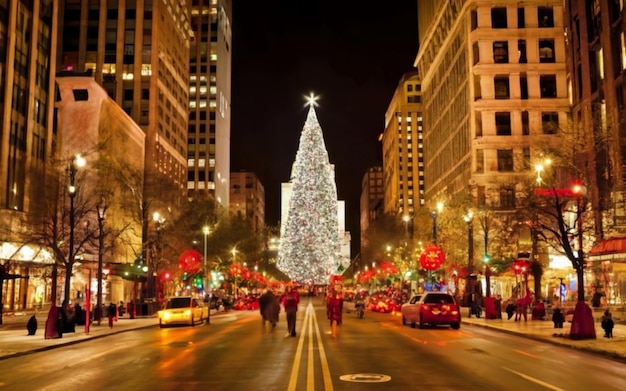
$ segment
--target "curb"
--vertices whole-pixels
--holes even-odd
[[[610,358],[621,362],[626,363],[626,356],[620,354],[616,352],[610,352],[605,350],[584,346],[577,346],[564,341],[571,341],[565,337],[551,337],[520,333],[515,331],[502,328],[493,327],[485,324],[480,324],[463,321],[460,322],[465,326],[472,326],[485,328],[512,335],[536,341],[549,343],[556,346],[583,351]]]
[[[57,348],[74,345],[88,341],[98,339],[104,338],[110,336],[132,331],[142,329],[156,327],[159,325],[155,324],[153,325],[148,325],[135,327],[131,328],[123,329],[99,335],[95,335],[75,340],[71,340],[66,342],[58,343],[53,345],[36,348],[30,350],[24,351],[2,356],[0,356],[0,362],[7,359],[25,356],[34,353],[52,350]]]

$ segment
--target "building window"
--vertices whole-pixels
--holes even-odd
[[[86,89],[74,89],[73,92],[74,100],[77,101],[87,101],[88,99],[88,90]]]
[[[554,39],[539,39],[539,59],[541,63],[555,63],[554,48]]]
[[[508,76],[497,75],[494,79],[495,99],[509,99],[509,80]]]
[[[518,40],[518,50],[519,60],[518,58],[519,63],[527,63],[526,40]]]
[[[540,80],[541,98],[557,98],[556,85],[556,75],[541,75]]]
[[[503,28],[507,28],[507,15],[506,8],[504,7],[499,7],[497,8],[492,8],[491,10],[491,14],[492,28],[497,29]]]
[[[546,134],[557,134],[558,130],[558,112],[542,112],[541,116],[543,133]]]
[[[538,7],[538,15],[539,27],[543,28],[547,28],[554,27],[554,20],[553,11],[552,7]]]
[[[508,41],[497,41],[493,43],[493,57],[495,63],[509,63],[508,48]]]
[[[510,112],[496,112],[495,114],[496,130],[496,134],[499,136],[511,136],[511,119]]]
[[[505,187],[500,189],[500,207],[503,208],[510,209],[515,208],[515,193],[513,188],[507,187]]]
[[[527,78],[526,73],[521,73],[520,76],[520,99],[525,100],[529,99],[528,98],[528,89]]]
[[[525,136],[529,135],[529,115],[527,111],[523,111],[521,112],[522,120],[522,134]]]
[[[497,158],[498,172],[513,172],[514,167],[513,164],[513,150],[507,149],[509,150],[497,150]]]
[[[524,28],[525,26],[525,11],[523,7],[519,7],[517,11],[518,28]]]
[[[472,46],[472,55],[473,65],[474,65],[478,64],[480,60],[480,56],[479,47],[477,42],[474,42]]]

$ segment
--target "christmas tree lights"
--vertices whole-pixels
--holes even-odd
[[[280,241],[277,267],[295,281],[306,283],[326,284],[331,273],[335,272],[339,261],[340,243],[338,224],[337,193],[333,169],[329,161],[321,127],[316,116],[314,108],[316,99],[312,94],[308,99],[310,108],[300,138],[299,146],[292,170],[292,192],[284,228]]]

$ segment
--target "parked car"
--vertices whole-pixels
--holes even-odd
[[[448,324],[454,329],[460,329],[461,316],[459,307],[455,301],[453,296],[447,293],[439,292],[426,292],[426,293],[414,295],[407,303],[403,304],[401,308],[402,322],[403,326],[408,324],[414,328],[417,322],[422,329],[426,324],[433,325]]]
[[[177,324],[188,324],[195,327],[196,322],[202,323],[208,316],[208,307],[203,305],[202,302],[191,296],[170,297],[166,302],[165,307],[163,310],[158,311],[159,326],[162,328],[168,325]]]

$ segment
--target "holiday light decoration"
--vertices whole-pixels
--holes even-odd
[[[307,283],[327,284],[330,275],[336,271],[339,262],[340,244],[337,205],[337,193],[333,170],[329,160],[321,128],[314,108],[317,98],[312,94],[308,99],[309,111],[300,138],[299,147],[292,169],[292,193],[289,205],[285,227],[280,239],[277,267],[295,281]]]

